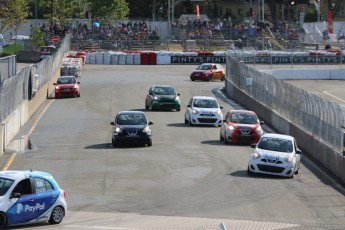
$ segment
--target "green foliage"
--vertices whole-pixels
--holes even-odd
[[[305,17],[304,21],[307,22],[316,22],[317,20],[317,13],[316,9],[312,8],[307,8],[307,11],[305,13]]]
[[[36,27],[31,27],[31,33],[30,37],[31,41],[31,44],[33,47],[35,51],[38,47],[46,45],[45,44],[45,43],[43,39],[45,34],[40,29]]]
[[[22,44],[13,44],[3,47],[3,54],[2,52],[1,56],[6,56],[15,55],[18,51],[23,50],[24,50],[24,45]]]
[[[2,20],[5,26],[6,26],[12,29],[16,32],[17,32],[21,25],[25,23],[27,18],[30,14],[27,0],[10,0],[12,1],[7,1],[1,10],[2,16]]]
[[[129,13],[128,3],[124,0],[103,0],[101,5],[99,1],[100,0],[88,0],[91,13],[93,18],[99,17],[101,19],[106,20],[104,21],[121,20],[126,19]]]

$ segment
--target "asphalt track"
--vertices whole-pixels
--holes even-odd
[[[224,82],[191,82],[188,78],[189,72],[196,66],[85,66],[81,80],[82,93],[80,98],[49,100],[35,117],[37,121],[32,121],[22,130],[31,131],[33,149],[17,155],[8,169],[31,169],[51,172],[62,187],[66,190],[69,212],[65,220],[53,229],[219,229],[220,223],[224,223],[228,229],[269,229],[296,228],[301,225],[322,227],[334,225],[345,226],[345,191],[341,184],[316,163],[304,155],[300,174],[293,179],[262,176],[248,176],[245,171],[252,148],[245,145],[225,145],[219,141],[219,127],[188,127],[183,122],[184,109],[191,96],[196,95],[216,96],[225,111],[231,108],[244,108],[223,95],[220,89],[224,86]],[[119,148],[113,149],[110,145],[110,123],[117,111],[129,109],[146,111],[149,119],[153,121],[154,142],[152,148]],[[182,112],[150,111],[144,110],[144,98],[151,84],[174,84],[182,95]],[[321,84],[317,81],[312,89],[318,85],[318,92],[330,91],[326,84]],[[51,225],[35,225],[29,229],[52,229]],[[340,94],[334,94],[341,99],[345,100]]]

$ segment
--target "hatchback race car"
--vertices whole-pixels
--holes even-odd
[[[257,143],[260,139],[264,132],[261,126],[264,122],[259,120],[255,112],[247,110],[229,110],[226,115],[224,121],[221,126],[220,133],[220,141],[222,141],[226,144],[231,143]]]
[[[187,109],[185,113],[185,124],[188,124],[189,126],[196,125],[209,125],[220,126],[223,121],[223,114],[221,110],[223,107],[219,105],[217,100],[213,97],[205,96],[195,96],[190,99],[190,100],[187,106]]]
[[[190,77],[191,81],[199,80],[204,81],[219,80],[223,81],[225,78],[225,71],[222,65],[213,63],[204,63],[200,65],[191,73]]]
[[[151,86],[145,100],[145,109],[149,109],[150,108],[153,110],[173,110],[180,111],[181,103],[180,99],[180,95],[174,87],[169,85],[155,85]]]
[[[110,123],[113,127],[112,128],[112,147],[118,147],[122,145],[136,145],[140,144],[143,145],[152,146],[152,133],[149,125],[153,125],[153,122],[147,120],[145,113],[140,111],[122,111],[117,113],[114,121]]]
[[[249,175],[256,173],[274,175],[293,178],[295,174],[298,174],[300,166],[301,155],[301,151],[298,147],[295,138],[291,136],[279,134],[267,133],[262,136],[260,140],[257,144],[252,144],[251,147],[255,149],[250,158],[247,171]]]
[[[33,171],[0,171],[0,229],[10,226],[28,224],[32,224],[40,222],[48,222],[52,224],[59,224],[63,219],[67,212],[66,193],[62,190],[54,179],[51,174],[45,172]]]
[[[73,76],[60,76],[57,81],[58,82],[54,83],[55,87],[55,98],[70,97],[80,97],[80,88],[79,86],[80,82],[76,80],[77,79]]]

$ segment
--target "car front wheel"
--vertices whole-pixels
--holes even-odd
[[[53,210],[50,217],[49,222],[49,223],[53,224],[57,224],[61,223],[62,219],[63,221],[64,215],[64,209],[60,206],[56,206]]]
[[[2,229],[6,227],[7,223],[7,218],[5,214],[6,213],[1,212],[0,215],[0,229]]]

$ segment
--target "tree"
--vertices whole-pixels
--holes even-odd
[[[32,26],[31,29],[31,34],[30,36],[31,44],[33,47],[35,51],[38,47],[46,45],[45,44],[43,39],[45,34],[45,33],[40,30],[39,28]]]
[[[30,14],[29,12],[28,1],[26,0],[12,0],[10,1],[6,1],[1,9],[2,19],[2,23],[7,27],[14,30],[15,34],[17,36],[17,32],[21,26],[21,25],[25,23],[27,18]]]
[[[93,18],[99,17],[99,18],[109,22],[113,20],[122,20],[126,18],[128,16],[129,12],[128,3],[124,0],[102,0],[102,4],[101,5],[99,0],[88,0],[91,14]]]

